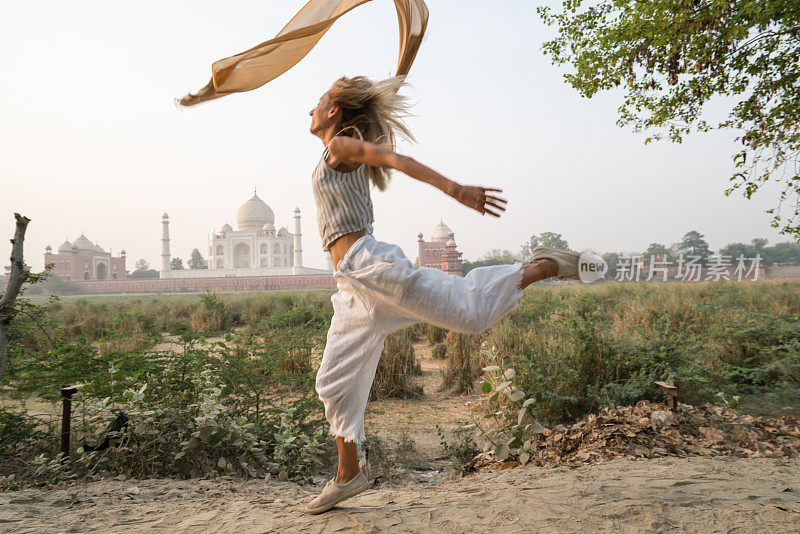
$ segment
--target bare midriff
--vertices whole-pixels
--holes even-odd
[[[366,230],[362,229],[361,230],[340,236],[330,246],[331,259],[335,270],[338,270],[338,264],[340,260],[342,260],[349,249],[358,239],[366,234]]]

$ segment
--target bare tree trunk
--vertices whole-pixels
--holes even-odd
[[[16,225],[15,234],[11,240],[12,246],[10,276],[4,292],[0,298],[0,378],[4,375],[7,366],[9,333],[15,301],[23,284],[28,278],[31,270],[24,265],[23,256],[23,245],[25,232],[30,219],[15,212]]]

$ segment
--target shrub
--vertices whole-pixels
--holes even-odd
[[[396,440],[383,440],[376,434],[367,431],[365,440],[362,445],[371,467],[372,474],[378,477],[391,478],[408,468],[416,466],[417,458],[415,442],[407,430],[402,430]]]
[[[43,430],[43,421],[29,415],[24,411],[0,407],[0,463],[4,464],[16,456],[27,456],[28,450],[39,448],[40,442],[52,437],[52,432],[48,424]]]
[[[191,316],[191,324],[193,329],[207,333],[220,331],[228,328],[231,323],[232,318],[228,312],[224,300],[214,292],[208,291],[200,297],[201,305]]]
[[[444,456],[450,459],[451,463],[456,471],[462,474],[464,473],[464,465],[475,457],[481,451],[473,437],[472,427],[464,425],[455,428],[451,433],[452,442],[448,440],[443,429],[437,423],[435,427],[440,440],[440,445]]]
[[[425,336],[430,344],[440,343],[444,340],[447,334],[447,330],[430,324],[425,324]]]
[[[442,379],[441,390],[454,387],[456,393],[468,393],[473,390],[475,378],[480,375],[480,365],[481,359],[477,353],[481,337],[452,332],[448,332],[445,343],[447,347],[445,365],[442,369]]]
[[[486,342],[508,357],[517,374],[520,387],[535,399],[533,415],[546,424],[569,423],[611,404],[634,404],[640,400],[663,400],[663,394],[652,382],[656,380],[675,381],[682,403],[716,402],[718,391],[728,396],[779,394],[785,399],[795,398],[798,383],[796,361],[800,339],[799,305],[789,295],[800,297],[800,284],[763,283],[607,284],[602,286],[541,288],[526,294],[519,307],[491,330]]]
[[[415,374],[421,374],[420,364],[416,361],[413,346],[403,330],[399,330],[387,336],[384,345],[370,393],[370,399],[387,398],[403,398],[417,396],[422,394],[422,387],[414,382],[410,377]]]

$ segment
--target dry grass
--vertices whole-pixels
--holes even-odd
[[[422,395],[422,387],[411,377],[422,373],[420,364],[416,361],[413,344],[414,338],[413,330],[402,329],[387,336],[370,393],[370,399],[391,398],[404,398]]]
[[[454,388],[455,393],[462,394],[472,392],[475,380],[481,373],[486,361],[479,351],[483,336],[479,335],[469,335],[453,332],[449,332],[444,343],[446,347],[446,358],[445,365],[442,370],[442,378],[441,389]]]

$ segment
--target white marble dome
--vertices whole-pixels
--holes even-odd
[[[446,242],[445,246],[448,247],[455,247],[457,246],[455,241],[454,239],[450,239]]]
[[[267,223],[274,223],[274,214],[271,208],[262,200],[256,194],[240,207],[237,213],[237,225],[239,231],[246,230],[259,230]]]
[[[228,233],[233,231],[233,228],[227,223],[225,223],[220,229],[220,233]]]
[[[434,228],[431,234],[431,241],[444,241],[448,240],[451,233],[453,233],[451,229],[444,223],[441,220]]]
[[[59,253],[67,253],[71,251],[72,249],[72,244],[67,240],[62,244],[57,249]]]

